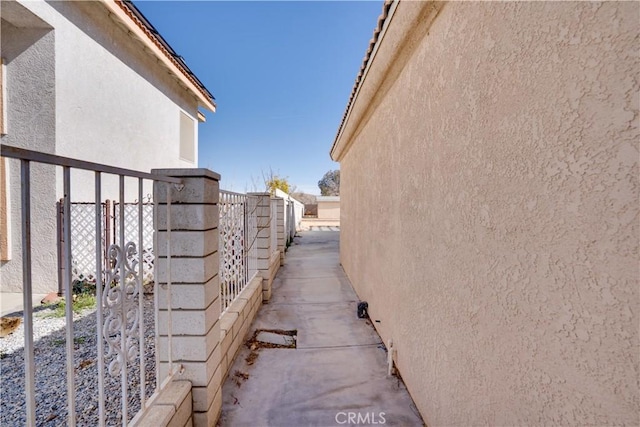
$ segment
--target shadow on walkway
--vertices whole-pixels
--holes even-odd
[[[243,345],[223,387],[223,407],[220,426],[298,426],[369,425],[422,426],[423,424],[403,383],[395,377],[387,377],[386,351],[370,322],[356,317],[357,297],[339,263],[339,231],[309,231],[301,233],[287,253],[285,266],[280,269],[274,282],[272,300],[262,307],[252,326],[251,334],[257,329],[297,330],[297,349],[261,348],[257,350],[258,357],[250,366],[246,359],[251,351]]]

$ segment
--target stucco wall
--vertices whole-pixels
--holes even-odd
[[[341,155],[341,261],[360,298],[368,301],[370,314],[384,341],[392,338],[397,349],[396,362],[427,425],[588,425],[639,424],[639,391],[638,146],[638,33],[639,3],[536,3],[456,2],[437,6],[432,24],[422,14],[434,4],[401,1],[361,92],[352,118],[363,111],[347,142],[354,143]],[[393,48],[394,34],[414,27],[407,40]],[[393,65],[390,69],[375,68],[386,60]],[[367,87],[378,76],[383,85]]]
[[[56,79],[56,154],[147,172],[153,168],[181,168],[197,166],[197,146],[194,163],[180,159],[180,110],[194,118],[195,138],[197,142],[197,101],[183,89],[177,83],[142,46],[110,18],[105,8],[97,2],[25,2],[25,6],[54,26],[56,35],[56,75],[63,77]],[[93,201],[93,195],[92,174],[78,174],[72,183],[74,199],[80,201]],[[116,180],[105,179],[105,197],[117,197]],[[131,199],[138,198],[133,181]]]
[[[107,9],[98,2],[63,2],[21,1],[17,3],[3,1],[2,56],[10,56],[7,66],[8,118],[8,135],[2,139],[3,143],[54,153],[63,156],[148,172],[153,168],[183,168],[197,166],[197,100],[179,85],[142,46],[108,15]],[[55,201],[62,197],[62,172],[48,168],[45,176],[36,181],[32,190],[35,203],[34,220],[43,222],[37,229],[34,257],[44,261],[34,263],[34,275],[48,280],[34,279],[35,289],[40,292],[56,290],[55,249]],[[11,177],[12,195],[14,260],[2,265],[2,291],[19,290],[21,282],[19,216],[15,216],[19,205],[20,180],[14,167]],[[195,163],[180,159],[180,112],[188,114],[193,120],[195,140]],[[72,170],[71,201],[94,201],[93,173]],[[106,198],[118,198],[118,177],[106,175],[103,179],[102,196]],[[137,180],[126,180],[126,195],[128,202],[137,199]],[[152,193],[151,185],[146,183],[144,195]],[[18,30],[8,21],[27,26]],[[47,72],[46,80],[40,75]]]
[[[318,211],[317,218],[327,220],[340,220],[340,200],[322,200],[319,196],[317,199]]]
[[[1,137],[1,143],[25,148],[36,147],[42,152],[53,153],[55,149],[55,83],[54,52],[55,34],[45,23],[32,16],[15,13],[2,4],[3,18],[13,18],[26,27],[17,27],[2,18],[0,51],[7,64],[6,86],[7,102],[7,135]],[[31,169],[31,182],[32,277],[34,293],[44,293],[57,289],[55,231],[55,172],[52,166],[32,164]],[[21,240],[22,224],[20,204],[21,195],[20,161],[8,159],[9,173],[11,237],[12,260],[0,262],[0,290],[4,292],[19,292],[22,288],[22,259]]]

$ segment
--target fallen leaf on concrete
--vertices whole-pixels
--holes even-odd
[[[239,387],[241,386],[243,381],[245,381],[249,378],[249,374],[241,372],[237,370],[236,370],[234,374],[233,380],[235,384]]]
[[[247,365],[252,365],[258,357],[259,355],[257,352],[253,351],[245,358]],[[253,348],[252,350],[254,350]]]
[[[244,380],[247,380],[249,378],[249,374],[236,370],[234,374],[236,377],[241,378]]]
[[[239,405],[241,408],[242,406],[239,402],[238,398],[232,394],[231,396],[234,400],[233,404],[235,405]],[[220,426],[220,424],[217,425]]]

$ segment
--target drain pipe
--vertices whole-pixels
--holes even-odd
[[[393,355],[395,350],[393,346],[393,341],[391,338],[388,342],[388,347],[387,345],[388,350],[387,359],[388,366],[387,377],[392,376],[393,372]]]

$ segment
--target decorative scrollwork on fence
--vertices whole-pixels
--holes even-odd
[[[137,301],[141,286],[141,281],[137,272],[138,252],[135,243],[127,242],[123,250],[119,245],[111,245],[108,250],[108,265],[113,267],[105,269],[105,283],[102,298],[102,303],[104,310],[104,324],[103,333],[108,349],[106,357],[115,357],[109,364],[108,371],[113,376],[119,375],[128,362],[134,362],[138,353],[137,341],[141,315]]]
[[[146,201],[143,205],[142,215],[143,223],[143,248],[141,248],[143,267],[143,283],[153,282],[154,278],[154,266],[153,237],[153,204]],[[124,228],[125,240],[130,241],[137,241],[139,232],[138,227],[138,203],[127,203],[124,207],[125,214],[124,217]],[[114,236],[118,236],[120,232],[119,203],[114,203]]]
[[[95,224],[95,203],[71,203],[71,240],[72,262],[72,281],[95,282],[95,268],[96,264],[95,241],[96,237]],[[143,283],[153,282],[154,278],[153,225],[153,203],[147,200],[143,204],[142,214],[143,226],[143,247],[141,251],[143,264]],[[107,250],[109,245],[113,243],[120,232],[119,203],[102,203],[102,216],[101,220],[103,225],[101,240],[103,251]],[[126,241],[137,241],[140,232],[138,223],[139,215],[137,203],[125,203],[124,232]],[[62,221],[62,211],[58,212]]]

